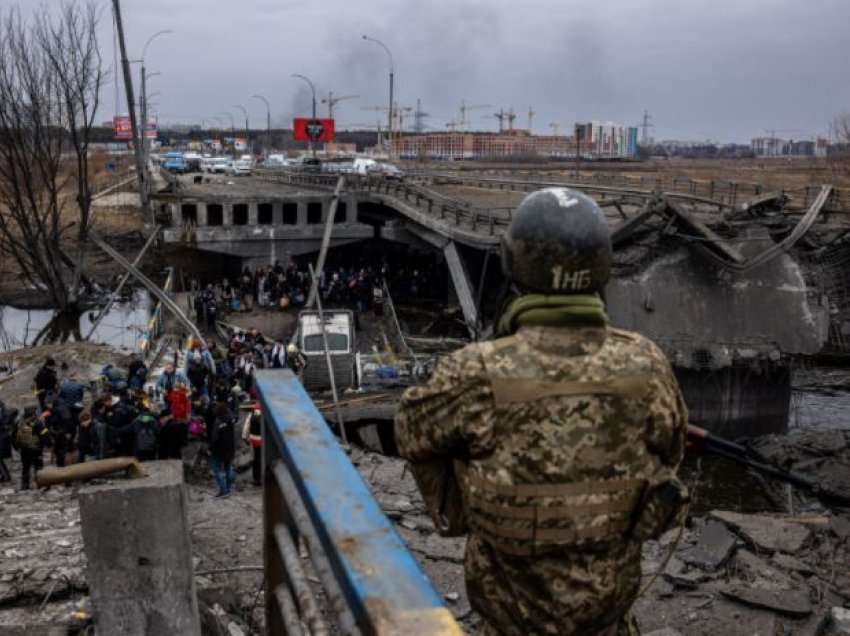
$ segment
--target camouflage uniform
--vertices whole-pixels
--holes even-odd
[[[465,561],[467,590],[472,605],[485,621],[482,634],[634,634],[638,629],[629,612],[640,583],[641,542],[674,524],[681,515],[681,503],[654,496],[660,484],[672,482],[683,453],[688,414],[666,356],[649,340],[636,334],[600,326],[578,327],[522,326],[513,336],[470,345],[441,360],[428,384],[407,390],[396,418],[396,437],[401,454],[417,469],[445,459],[466,466],[458,475],[469,532]],[[418,480],[427,502],[441,497]]]

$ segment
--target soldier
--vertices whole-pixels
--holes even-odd
[[[528,195],[517,209],[502,245],[503,269],[518,295],[505,309],[498,324],[496,340],[471,344],[441,360],[427,384],[407,390],[396,418],[396,437],[401,455],[408,459],[438,530],[448,535],[469,532],[464,561],[469,601],[483,619],[483,634],[572,634],[609,636],[640,633],[629,610],[639,591],[642,541],[660,534],[683,518],[687,493],[676,477],[686,438],[686,409],[668,361],[656,345],[642,336],[610,327],[600,295],[609,278],[612,251],[608,226],[596,202],[579,192],[551,187]]]

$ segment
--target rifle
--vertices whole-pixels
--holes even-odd
[[[761,456],[754,459],[752,450],[744,446],[714,435],[705,429],[689,424],[687,432],[689,447],[716,455],[725,457],[737,463],[778,480],[795,486],[826,501],[842,506],[850,506],[850,496],[830,490],[815,481],[796,472],[782,468],[770,463]]]

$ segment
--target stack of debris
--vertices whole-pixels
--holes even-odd
[[[789,516],[748,515],[725,511],[713,511],[705,517],[694,520],[692,528],[686,531],[660,577],[636,606],[644,629],[674,626],[690,634],[744,634],[805,633],[845,633],[820,631],[834,618],[842,615],[844,605],[850,602],[850,515]],[[644,570],[650,578],[661,566],[676,538],[675,529],[658,541],[645,544]]]

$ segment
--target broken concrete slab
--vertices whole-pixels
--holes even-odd
[[[819,636],[850,636],[850,609],[846,609],[841,607],[832,607],[829,611],[819,625],[818,632]]]
[[[799,617],[809,616],[813,610],[807,591],[791,590],[773,590],[756,588],[740,583],[736,583],[721,588],[720,592],[729,599],[751,606],[770,610],[790,616]]]
[[[772,558],[772,562],[783,569],[799,573],[808,576],[814,574],[814,569],[809,565],[804,562],[789,555],[781,553],[775,553]]]
[[[766,561],[747,550],[739,550],[734,559],[734,565],[739,576],[750,583],[758,583],[758,587],[789,590],[797,587],[792,579],[779,570],[773,567]]]
[[[725,524],[719,521],[709,520],[702,528],[697,537],[697,541],[695,545],[680,552],[677,556],[681,561],[704,570],[713,571],[722,565],[729,557],[733,550],[737,540],[736,536],[728,530]]]
[[[669,561],[664,571],[663,578],[677,587],[691,589],[695,588],[701,583],[711,580],[712,576],[702,569],[690,567],[674,555]]]
[[[155,634],[200,634],[200,623],[196,598],[188,520],[188,499],[184,488],[182,461],[145,462],[146,478],[117,480],[108,485],[85,488],[79,495],[82,531],[87,561],[86,577],[91,592],[98,633],[134,636],[151,636]]]
[[[748,515],[727,511],[714,510],[709,513],[710,518],[721,521],[742,537],[746,541],[757,548],[771,552],[777,551],[792,554],[798,552],[806,543],[811,535],[811,531],[801,524],[787,522],[780,518],[758,515]]]

